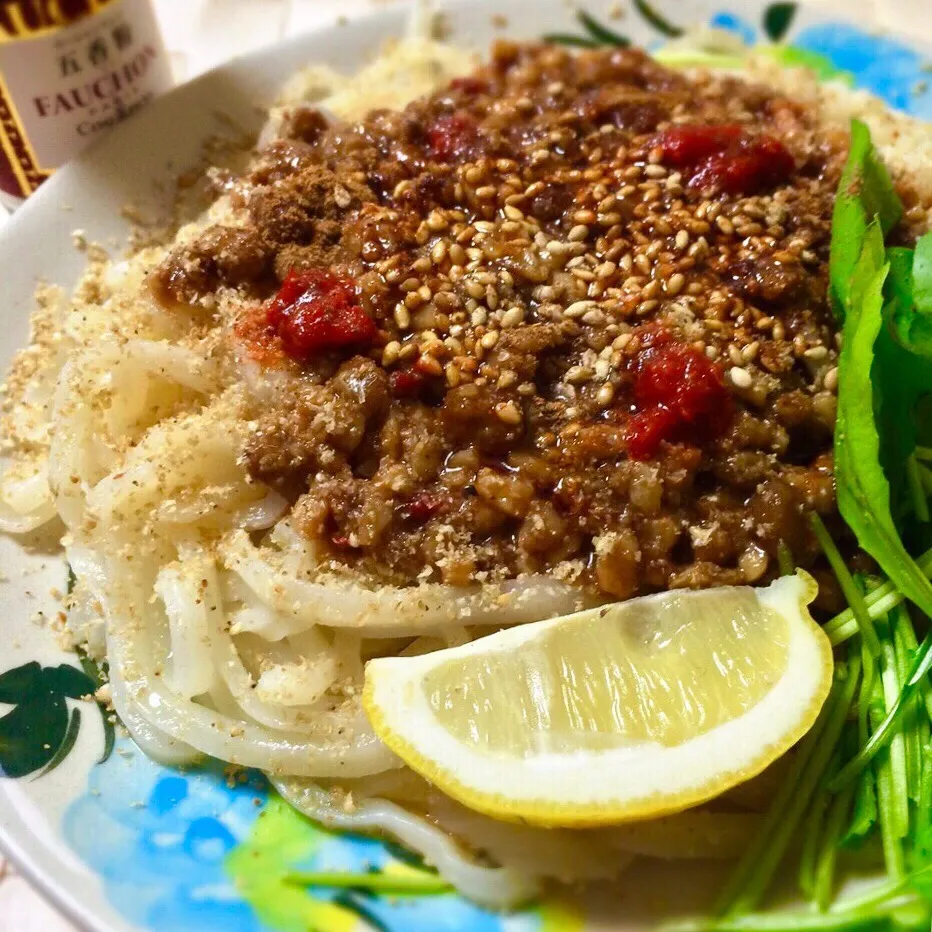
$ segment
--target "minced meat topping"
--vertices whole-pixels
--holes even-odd
[[[375,111],[358,125],[330,125],[317,111],[299,110],[230,190],[252,219],[244,228],[216,226],[174,252],[152,276],[153,291],[166,306],[197,305],[219,288],[237,288],[247,301],[229,336],[251,379],[254,431],[245,454],[251,473],[291,496],[294,526],[334,559],[398,584],[431,578],[458,585],[547,570],[620,598],[662,588],[755,582],[774,574],[781,541],[803,566],[818,552],[807,530],[806,511],[835,512],[831,460],[838,350],[826,297],[831,208],[847,139],[820,130],[808,110],[767,90],[726,77],[686,77],[633,50],[585,51],[499,43],[489,65],[399,112]]]

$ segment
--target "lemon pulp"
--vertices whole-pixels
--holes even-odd
[[[526,755],[616,748],[645,741],[672,747],[725,723],[756,704],[777,683],[787,663],[787,620],[772,609],[759,604],[751,589],[734,589],[717,592],[673,592],[654,602],[637,600],[577,617],[572,623],[552,627],[514,653],[486,653],[440,664],[424,676],[421,687],[437,720],[451,735],[484,751]]]

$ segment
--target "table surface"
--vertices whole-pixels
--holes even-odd
[[[177,80],[185,81],[231,57],[271,43],[284,36],[342,19],[350,18],[391,3],[403,4],[409,0],[184,0],[153,0]],[[0,855],[0,932],[76,932],[73,926],[58,915]],[[928,0],[807,0],[827,6],[834,5],[844,9],[847,16],[862,22],[874,22],[878,27],[932,41],[932,15],[923,12]],[[0,225],[6,219],[0,206]]]

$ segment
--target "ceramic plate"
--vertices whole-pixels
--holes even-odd
[[[91,699],[94,672],[57,648],[51,632],[68,582],[53,536],[22,546],[0,538],[0,846],[78,924],[103,932],[154,930],[177,932],[346,932],[369,929],[385,932],[536,932],[645,927],[653,915],[695,907],[718,884],[712,866],[676,867],[676,885],[663,865],[645,863],[583,902],[567,896],[544,901],[510,917],[488,914],[453,894],[387,899],[350,891],[310,893],[284,880],[290,870],[377,870],[406,853],[369,839],[337,836],[317,829],[271,796],[260,774],[230,781],[220,765],[182,773],[157,766],[138,752]],[[0,233],[0,275],[5,326],[0,334],[2,366],[26,340],[33,293],[40,279],[71,287],[85,262],[73,244],[73,230],[120,251],[130,230],[120,208],[133,201],[144,215],[154,216],[169,203],[172,179],[199,161],[205,141],[234,125],[255,132],[278,86],[298,67],[314,61],[352,72],[405,26],[405,10],[391,9],[346,25],[314,32],[226,65],[175,91],[109,135],[97,148],[56,175]],[[784,42],[783,57],[807,62],[826,74],[845,72],[849,81],[920,117],[932,118],[928,56],[889,38],[873,35],[820,9],[756,0],[657,0],[656,6],[591,0],[587,8],[599,20],[639,45],[657,45],[686,26],[707,23],[732,31],[747,43]],[[502,34],[528,39],[552,32],[585,34],[574,8],[560,0],[475,0],[449,5],[447,20],[452,40],[481,48]]]

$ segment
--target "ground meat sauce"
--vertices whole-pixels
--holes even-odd
[[[488,66],[399,112],[376,111],[358,125],[332,125],[300,114],[231,189],[253,219],[242,231],[214,228],[170,256],[153,277],[153,289],[167,305],[208,303],[215,289],[235,286],[249,301],[232,334],[240,358],[262,374],[253,402],[254,431],[245,454],[251,473],[292,497],[294,526],[337,560],[398,584],[431,578],[458,585],[547,570],[616,598],[664,588],[757,582],[775,574],[777,547],[786,542],[799,564],[811,565],[818,551],[807,530],[806,511],[835,514],[831,453],[838,352],[826,295],[830,215],[847,139],[820,131],[804,107],[730,77],[687,78],[630,49],[583,51],[499,43]]]

